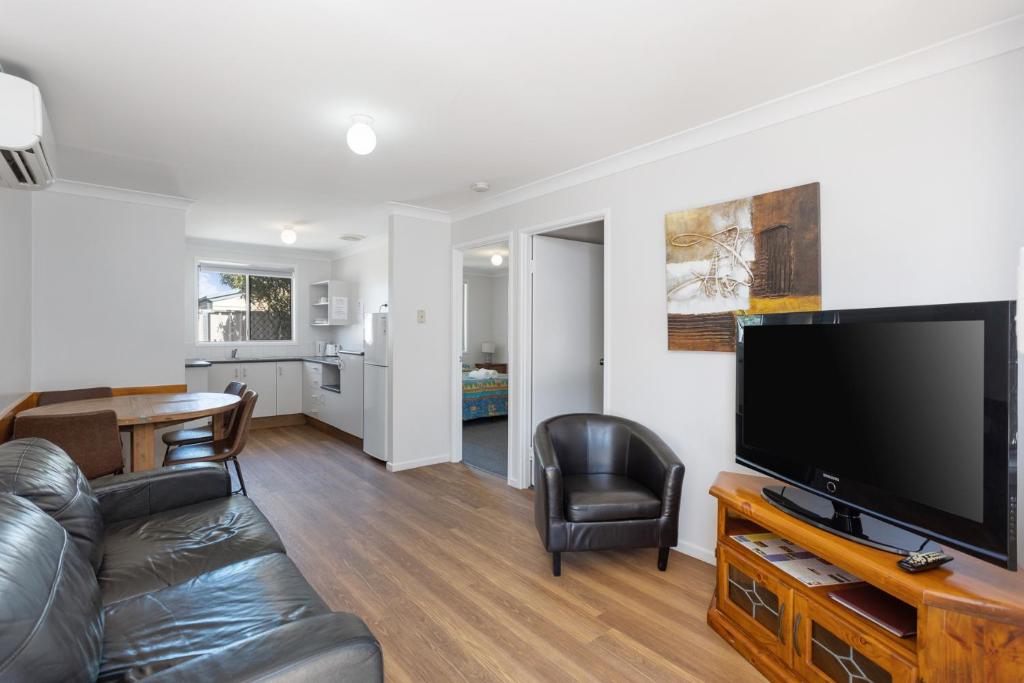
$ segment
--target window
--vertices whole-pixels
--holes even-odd
[[[267,342],[294,341],[293,293],[294,289],[294,269],[261,268],[231,264],[200,263],[197,269],[197,341],[207,343]]]

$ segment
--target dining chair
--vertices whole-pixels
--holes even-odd
[[[202,443],[212,441],[214,437],[211,422],[207,426],[191,429],[178,429],[163,434],[162,441],[166,445],[165,458],[171,448]],[[242,397],[247,389],[246,382],[232,381],[226,387],[223,393]],[[231,414],[228,431],[230,432],[231,426],[239,413],[237,407]]]
[[[116,414],[112,409],[92,412],[67,415],[25,416],[15,417],[13,439],[36,437],[46,439],[65,451],[83,472],[87,479],[93,479],[110,474],[117,474],[123,471],[122,447]]]
[[[113,392],[111,387],[92,387],[79,389],[51,391],[40,392],[37,397],[37,406],[42,406],[73,401],[100,398],[109,398],[113,396]]]
[[[169,451],[165,457],[163,465],[165,466],[196,462],[220,462],[226,467],[228,461],[233,462],[239,482],[239,489],[233,492],[247,494],[238,458],[246,444],[252,413],[259,395],[250,389],[242,396],[229,432],[225,438],[202,443],[180,446]]]

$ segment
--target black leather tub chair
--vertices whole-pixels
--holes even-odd
[[[534,440],[535,522],[545,549],[552,554],[554,576],[561,575],[561,553],[568,551],[653,547],[659,548],[658,567],[663,572],[667,567],[669,549],[677,544],[679,514],[684,466],[666,444],[648,428],[625,418],[595,414],[569,414],[548,419],[538,425]]]

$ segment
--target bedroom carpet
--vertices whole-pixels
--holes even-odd
[[[508,419],[504,417],[484,418],[463,422],[463,464],[506,478],[507,474],[507,457]]]

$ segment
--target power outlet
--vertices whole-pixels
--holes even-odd
[[[426,324],[426,311],[423,309],[418,309],[416,319],[417,319],[417,323],[422,324]]]

